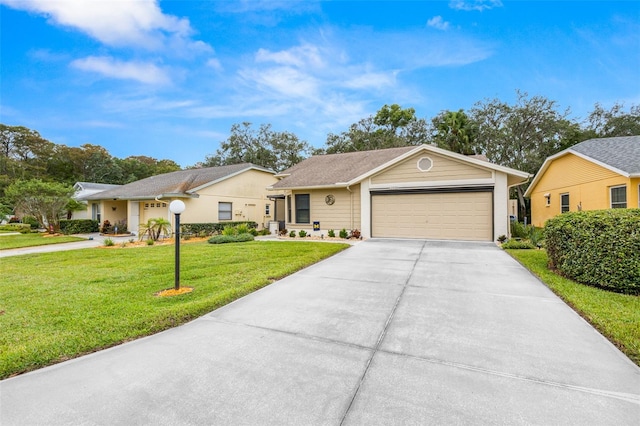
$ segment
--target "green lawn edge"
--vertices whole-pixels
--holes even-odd
[[[50,236],[40,233],[30,233],[32,234],[6,235],[0,236],[0,250],[14,249],[39,246],[73,242],[82,241],[86,241],[85,238],[63,235],[65,236]]]
[[[613,292],[585,285],[559,275],[547,268],[548,262],[545,250],[504,250],[537,277],[558,296],[605,337],[625,354],[632,361],[640,367],[640,296],[627,295]]]
[[[346,244],[330,244],[319,242],[290,242],[255,241],[244,243],[214,245],[204,242],[185,244],[181,251],[181,285],[194,288],[194,292],[172,297],[157,297],[154,293],[174,286],[174,246],[145,246],[137,248],[94,248],[19,256],[3,260],[3,272],[0,276],[0,380],[153,334],[188,322],[350,247]]]

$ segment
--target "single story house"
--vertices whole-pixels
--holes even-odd
[[[628,136],[592,139],[579,143],[546,159],[524,195],[531,199],[532,225],[543,226],[548,219],[565,212],[595,210],[614,208],[640,208],[640,136]]]
[[[313,156],[276,175],[279,180],[270,187],[276,201],[275,218],[284,222],[288,230],[304,230],[314,235],[326,234],[332,228],[337,235],[340,229],[360,230],[362,237],[417,238],[493,241],[501,235],[509,235],[509,188],[525,183],[531,177],[528,173],[497,165],[475,156],[466,156],[429,145],[423,145],[348,153]]]
[[[92,208],[96,206],[91,206],[84,197],[108,190],[120,187],[122,185],[85,182],[76,182],[73,187],[75,191],[73,198],[88,206],[86,210],[76,211],[72,212],[72,219],[91,219],[93,216]]]
[[[266,188],[276,182],[275,172],[249,163],[207,168],[182,170],[154,176],[111,189],[83,197],[91,206],[92,218],[102,223],[107,220],[113,225],[125,222],[129,231],[137,234],[139,225],[153,218],[165,218],[173,223],[175,217],[169,210],[170,202],[180,198],[185,204],[186,209],[181,215],[181,223],[213,223],[243,221],[254,221],[260,226],[267,226],[272,219],[273,203],[267,196],[268,192]]]

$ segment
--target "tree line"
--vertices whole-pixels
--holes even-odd
[[[514,104],[495,99],[481,100],[468,110],[442,111],[430,119],[416,117],[414,108],[403,108],[398,104],[385,105],[376,113],[360,120],[339,134],[329,133],[323,147],[315,148],[291,132],[273,130],[270,124],[262,124],[256,129],[249,121],[232,125],[229,138],[219,143],[219,148],[191,168],[207,167],[250,162],[275,171],[281,171],[298,163],[310,155],[328,154],[430,144],[459,153],[483,155],[491,162],[535,174],[541,166],[545,158],[584,140],[604,137],[640,135],[640,105],[633,105],[628,109],[618,102],[608,109],[597,103],[583,120],[571,119],[569,109],[561,110],[556,102],[542,96],[534,96],[518,91]],[[180,170],[180,166],[172,160],[133,155],[123,159],[113,157],[103,146],[88,144],[73,148],[45,140],[37,131],[25,127],[0,124],[0,206],[4,214],[17,213],[16,208],[25,205],[20,198],[26,189],[47,193],[47,187],[56,184],[69,197],[73,183],[80,181],[100,183],[124,184],[159,174]],[[35,181],[44,187],[33,186],[30,181]]]

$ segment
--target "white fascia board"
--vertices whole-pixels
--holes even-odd
[[[266,188],[274,191],[295,191],[304,190],[325,189],[344,188],[350,185],[346,183],[335,183],[337,184],[318,185],[312,186],[290,187],[276,187],[278,188],[271,187]]]
[[[441,181],[419,182],[408,182],[389,184],[370,184],[370,189],[374,190],[387,189],[391,190],[396,189],[433,188],[459,187],[482,186],[493,186],[495,183],[495,179],[491,178],[485,179],[473,179],[461,180]]]
[[[497,171],[527,179],[531,177],[529,173],[503,166],[496,165],[496,164],[470,157],[447,150],[430,145],[423,144],[408,152],[399,156],[388,162],[371,170],[366,173],[351,180],[348,184],[353,185],[373,175],[422,151],[433,153],[452,158],[457,160],[475,165],[487,170]]]

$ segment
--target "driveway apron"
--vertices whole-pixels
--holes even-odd
[[[490,243],[373,239],[362,243],[187,324],[156,335],[0,382],[0,425],[110,424],[337,425],[511,424],[637,425],[640,421],[640,369],[505,252]]]

